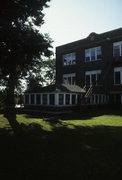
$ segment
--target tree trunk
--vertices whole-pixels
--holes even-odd
[[[5,106],[6,104],[4,115],[7,119],[15,134],[19,134],[20,132],[20,126],[16,119],[16,113],[15,104],[14,93],[17,80],[16,75],[17,74],[13,72],[11,73],[10,73],[7,86],[6,91],[6,101]]]

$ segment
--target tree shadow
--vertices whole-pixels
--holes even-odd
[[[106,107],[98,107],[100,106],[96,107],[96,106],[94,107],[88,107],[84,110],[80,112],[76,112],[69,114],[57,115],[57,118],[64,120],[70,120],[68,119],[75,120],[90,120],[91,118],[91,121],[93,117],[96,117],[104,115],[117,115],[122,116],[122,110],[120,109],[115,109],[111,108],[113,109]]]
[[[93,117],[97,117],[103,115],[117,115],[122,116],[122,112],[121,109],[117,109],[106,107],[98,107],[100,106],[96,107],[97,106],[93,107],[89,107],[91,106],[88,107],[84,110],[79,111],[70,113],[57,114],[51,115],[53,114],[48,114],[44,113],[46,114],[39,112],[41,113],[36,113],[32,112],[34,113],[31,112],[25,115],[26,118],[37,118],[42,119],[46,121],[50,121],[50,123],[59,123],[61,119],[62,120],[90,120],[91,118],[91,121]]]
[[[1,145],[0,152],[1,156],[0,171],[0,177],[2,180],[4,176],[5,178],[20,179],[56,179],[60,180],[65,179],[84,179],[82,180],[91,179],[117,179],[122,178],[122,127],[97,126],[93,127],[84,127],[74,126],[72,129],[67,126],[56,127],[56,124],[52,124],[53,128],[52,132],[43,131],[42,127],[35,123],[27,127],[28,136],[23,137],[18,137],[9,135],[9,133],[2,129],[0,129],[0,141]]]

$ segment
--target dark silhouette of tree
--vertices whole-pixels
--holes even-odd
[[[39,29],[44,22],[43,18],[44,16],[43,12],[43,8],[48,7],[47,3],[51,0],[1,0],[0,3],[0,79],[5,79],[7,76],[6,83],[6,106],[4,116],[7,118],[15,133],[20,133],[20,124],[16,121],[16,117],[14,97],[15,88],[20,77],[27,74],[28,70],[35,66],[40,62],[40,58],[45,56],[48,57],[52,54],[50,50],[52,40],[46,35],[39,33]]]

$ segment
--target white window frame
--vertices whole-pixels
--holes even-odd
[[[63,66],[75,65],[76,63],[76,53],[74,51],[73,53],[65,54],[63,56]],[[64,62],[65,60],[66,62],[67,63]]]
[[[102,55],[102,53],[101,46],[97,46],[99,47],[88,48],[90,49],[85,49],[85,62],[98,61],[102,59],[103,58],[98,59],[97,57],[98,53],[97,55],[97,50],[100,49],[101,53],[101,57]],[[92,53],[91,55],[92,51],[95,51],[95,60],[92,60]],[[86,60],[86,57],[89,57],[89,60]],[[86,56],[86,54],[89,54],[89,56]]]
[[[63,74],[63,83],[66,84],[70,84],[68,81],[69,76],[71,79],[71,85],[75,85],[76,83],[77,82],[73,83],[73,77],[76,77],[76,73],[73,73],[69,74]],[[65,79],[67,80],[64,80]]]
[[[89,75],[90,77],[90,85],[94,84],[92,82],[92,75],[96,75],[96,83],[97,81],[97,74],[101,74],[102,71],[100,70],[95,70],[91,71],[86,71],[85,74],[85,81],[86,81],[86,75]],[[96,86],[98,85],[97,83]],[[85,82],[85,83],[86,83],[86,82]]]
[[[122,56],[122,41],[118,41],[120,42],[114,42],[113,45],[113,57],[116,57],[114,53],[114,48],[117,46],[119,46],[119,56]]]
[[[114,85],[122,85],[122,67],[115,67],[114,70]],[[115,72],[120,72],[120,84],[116,84],[115,81]]]

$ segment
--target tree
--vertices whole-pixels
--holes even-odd
[[[30,69],[30,71],[29,71],[27,76],[26,77],[27,89],[31,90],[36,87],[41,86],[49,85],[50,84],[54,84],[55,82],[55,76],[56,72],[55,63],[56,62],[55,59],[49,58],[47,59],[42,60],[44,61],[40,61],[40,62],[36,67],[35,65],[34,69]]]
[[[44,78],[47,86],[49,84],[54,84],[55,83],[56,73],[56,60],[54,59],[49,58],[48,60],[43,63],[45,63],[44,70],[45,68]]]
[[[42,12],[44,8],[49,6],[47,4],[50,0],[12,0],[1,0],[0,3],[0,78],[2,79],[7,78],[6,87],[6,106],[4,116],[7,118],[15,133],[19,133],[20,129],[19,123],[16,121],[16,117],[14,97],[15,88],[17,84],[19,78],[22,74],[26,74],[30,68],[35,66],[39,63],[41,58],[44,56],[50,57],[51,53],[51,44],[52,40],[46,35],[39,33],[39,29],[44,22],[43,18],[44,16],[43,12]]]

